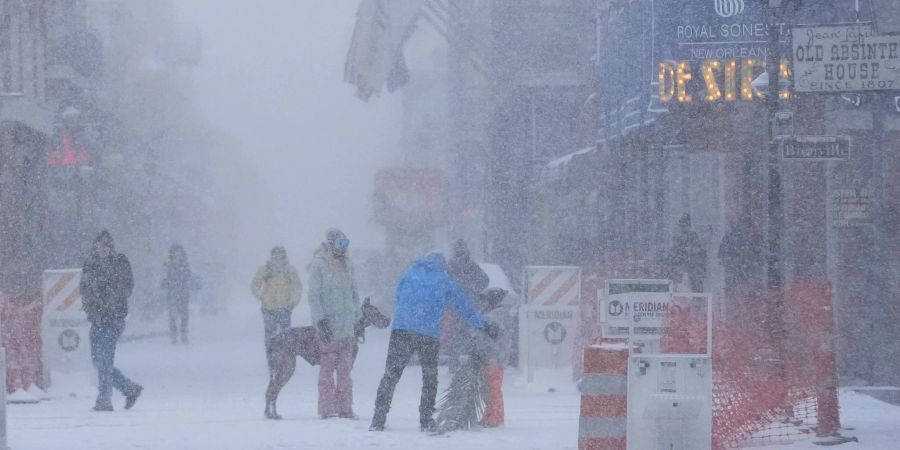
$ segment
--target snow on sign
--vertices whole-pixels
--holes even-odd
[[[43,275],[43,294],[44,306],[42,322],[43,350],[43,363],[48,377],[50,371],[69,371],[90,368],[90,360],[87,343],[89,326],[81,306],[80,282],[81,269],[65,269],[63,270],[46,270]]]
[[[865,91],[892,90],[900,89],[900,36],[892,35],[878,35],[870,24],[854,23],[855,24],[820,26],[802,26],[794,27],[792,33],[792,51],[794,74],[794,87],[796,92],[814,92],[827,93]]]

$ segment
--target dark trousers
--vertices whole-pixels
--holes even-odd
[[[175,342],[179,335],[180,334],[182,341],[186,341],[187,339],[189,316],[189,307],[187,299],[179,300],[170,299],[168,305],[170,332],[171,341]]]
[[[114,362],[117,343],[124,329],[124,324],[114,324],[92,325],[89,334],[92,361],[98,372],[98,389],[97,406],[110,406],[112,389],[116,389],[126,396],[136,392],[141,387],[123,375],[119,370],[114,367]]]
[[[271,310],[262,309],[263,321],[264,321],[265,343],[267,349],[271,338],[278,333],[291,327],[291,316],[292,310],[287,308]]]
[[[438,358],[439,342],[436,338],[412,332],[396,330],[391,333],[389,344],[385,372],[378,389],[373,420],[373,425],[384,426],[391,403],[395,388],[401,376],[413,353],[417,354],[421,365],[423,381],[419,410],[420,414],[420,423],[424,425],[431,421],[435,406],[438,381]]]

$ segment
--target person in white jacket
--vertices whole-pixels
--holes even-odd
[[[355,418],[352,406],[352,380],[350,375],[357,346],[354,327],[360,317],[360,302],[351,261],[347,253],[350,241],[342,231],[332,227],[326,233],[326,239],[315,253],[309,268],[309,302],[312,321],[317,328],[321,347],[320,368],[318,384],[318,413],[324,419],[332,417]]]

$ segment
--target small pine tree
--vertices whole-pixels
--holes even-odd
[[[443,393],[438,405],[436,423],[438,432],[443,433],[458,430],[469,429],[481,422],[484,415],[487,395],[486,370],[486,365],[482,357],[476,354],[465,359],[459,368],[454,374],[448,387]]]

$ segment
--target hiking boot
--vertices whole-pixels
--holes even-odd
[[[372,420],[371,424],[368,431],[384,431],[385,427],[386,417],[376,413]]]
[[[126,400],[124,408],[127,410],[132,408],[141,394],[143,387],[139,386],[132,392],[126,396]]]
[[[96,404],[92,409],[92,411],[99,412],[110,412],[114,411],[113,405],[109,404]]]
[[[437,426],[434,419],[428,419],[420,421],[420,431],[425,432],[437,432]]]

